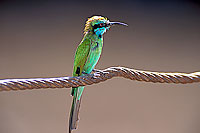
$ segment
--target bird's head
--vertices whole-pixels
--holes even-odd
[[[113,25],[118,25],[116,24],[121,25],[128,26],[127,24],[119,22],[110,22],[107,18],[100,16],[94,16],[90,18],[89,17],[85,25],[84,33],[86,34],[86,33],[90,32],[94,34],[95,34],[100,37]]]

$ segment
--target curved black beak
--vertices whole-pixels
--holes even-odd
[[[119,25],[128,26],[128,24],[120,22],[109,22],[109,25],[112,25],[110,26],[115,25]]]

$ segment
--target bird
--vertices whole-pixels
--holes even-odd
[[[110,22],[106,17],[100,16],[95,16],[97,15],[90,17],[86,22],[84,30],[84,36],[82,40],[78,46],[75,53],[73,71],[73,75],[74,77],[79,76],[83,76],[87,74],[90,74],[94,69],[99,59],[102,52],[103,42],[103,34],[110,29],[111,26],[115,25],[119,25],[128,26],[126,23],[118,22]],[[81,102],[82,95],[84,88],[84,86],[80,86],[78,87],[72,87],[71,91],[71,95],[73,96],[70,114],[69,121],[69,133],[73,132],[71,131],[77,128],[77,123],[79,119],[79,110]]]

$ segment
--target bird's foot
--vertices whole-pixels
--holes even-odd
[[[89,73],[87,73],[83,71],[82,70],[82,74],[88,75],[87,74]]]

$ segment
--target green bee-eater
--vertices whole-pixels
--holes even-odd
[[[116,24],[123,25],[127,26],[127,24],[119,22],[110,22],[107,18],[100,16],[93,16],[86,21],[84,32],[84,36],[81,42],[78,46],[75,55],[73,72],[73,76],[81,76],[85,74],[89,74],[93,70],[99,59],[102,51],[103,43],[103,35],[111,26]],[[73,96],[73,100],[70,114],[69,123],[69,132],[71,133],[72,130],[75,129],[77,124],[79,111],[81,101],[81,97],[83,92],[84,87],[82,86],[80,87],[72,88],[71,95]]]

